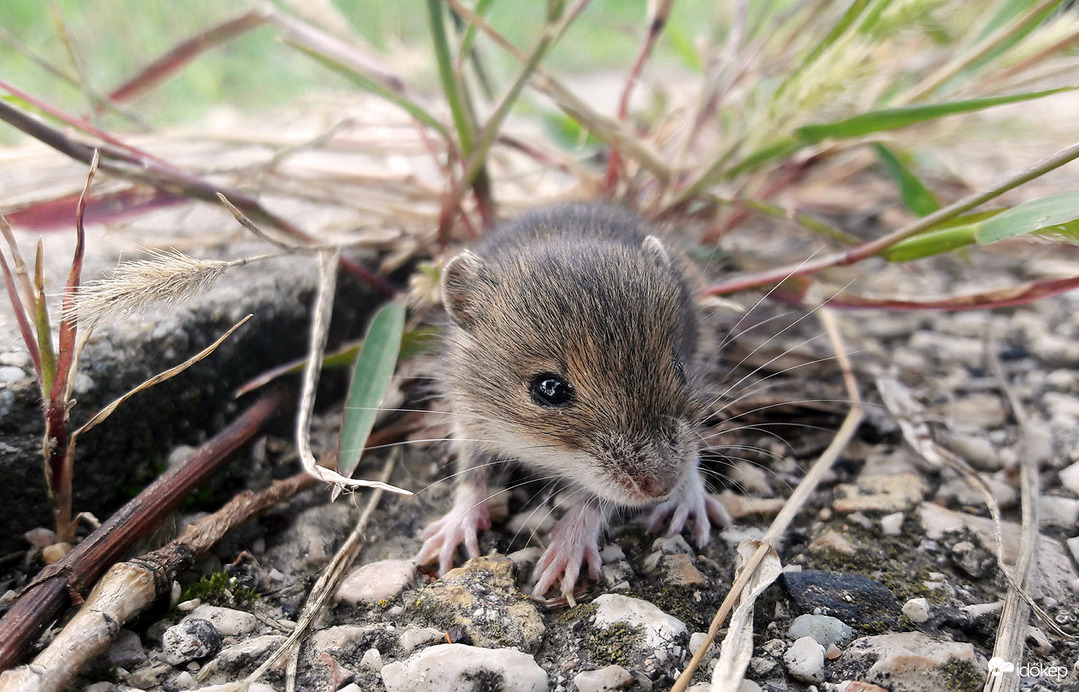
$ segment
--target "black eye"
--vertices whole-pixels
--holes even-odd
[[[575,399],[575,393],[572,387],[558,375],[551,373],[540,373],[532,378],[530,385],[530,392],[532,400],[538,405],[546,407],[561,407],[569,405]]]
[[[686,384],[686,378],[683,365],[678,362],[674,362],[674,368],[676,375],[682,384]]]

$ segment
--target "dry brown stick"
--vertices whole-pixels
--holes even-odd
[[[277,481],[258,493],[246,490],[232,498],[222,509],[189,525],[181,536],[151,553],[114,565],[94,588],[81,608],[50,645],[35,658],[32,664],[16,668],[0,675],[0,692],[15,692],[32,688],[36,692],[59,692],[66,688],[83,667],[107,650],[120,627],[158,600],[169,595],[174,578],[179,571],[189,567],[231,529],[315,484],[317,480],[304,472],[290,478]]]
[[[15,664],[45,627],[70,603],[80,605],[85,593],[105,571],[129,550],[135,543],[181,503],[193,489],[201,485],[230,453],[253,436],[262,424],[278,409],[284,398],[278,391],[262,397],[238,418],[201,447],[184,466],[163,475],[129,502],[69,553],[39,573],[0,621],[0,672]]]

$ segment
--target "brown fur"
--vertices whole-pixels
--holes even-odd
[[[695,381],[698,319],[679,257],[671,255],[634,214],[601,205],[567,205],[534,212],[497,231],[480,246],[453,259],[443,276],[444,299],[452,321],[443,386],[457,417],[456,435],[484,453],[513,458],[581,485],[603,499],[622,505],[643,505],[673,490],[695,459],[697,440],[692,427],[702,410]],[[561,409],[540,406],[533,401],[528,388],[534,375],[547,372],[560,374],[576,389],[574,403]],[[681,364],[685,379],[678,374],[675,363]]]

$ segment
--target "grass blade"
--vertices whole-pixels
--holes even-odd
[[[980,244],[987,244],[1007,238],[1030,233],[1036,233],[1040,235],[1076,237],[1079,227],[1079,192],[1066,192],[1033,200],[1013,207],[985,221],[976,231],[976,241]]]
[[[1062,92],[1073,90],[1077,87],[1064,87],[1054,89],[1003,96],[954,101],[934,104],[882,109],[834,122],[800,127],[794,132],[805,144],[815,144],[829,138],[844,139],[859,137],[878,132],[892,130],[954,114],[973,112],[1001,105],[1036,99]]]
[[[415,103],[373,79],[352,69],[328,55],[318,52],[312,48],[289,39],[284,39],[284,43],[304,53],[331,70],[340,74],[365,90],[390,102],[399,107],[420,122],[430,127],[436,131],[444,138],[450,140],[448,129],[432,115]]]
[[[904,202],[909,209],[920,216],[925,216],[936,211],[940,208],[940,204],[932,194],[896,154],[882,144],[874,144],[873,147],[882,165],[896,184]]]
[[[391,380],[400,350],[406,310],[403,302],[393,301],[382,307],[372,320],[358,357],[342,425],[340,448],[338,458],[338,473],[350,478],[357,465],[367,439],[373,427],[379,407]]]

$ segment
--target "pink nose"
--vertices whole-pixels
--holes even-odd
[[[676,477],[672,474],[667,475],[646,477],[640,480],[639,485],[641,492],[649,497],[656,498],[660,498],[669,494],[674,488],[676,484]]]

